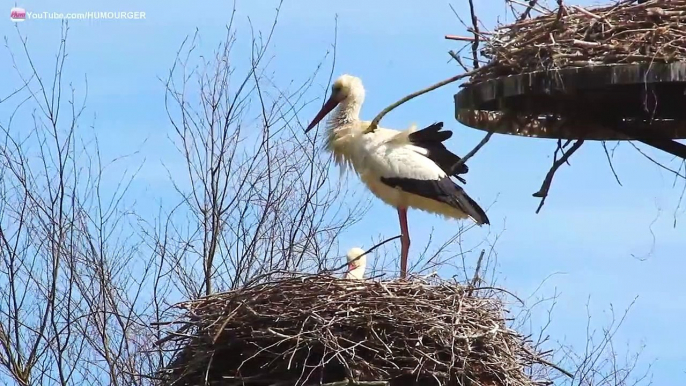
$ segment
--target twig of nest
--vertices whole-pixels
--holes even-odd
[[[186,312],[179,322],[183,332],[171,333],[164,344],[177,347],[174,359],[160,374],[162,385],[253,385],[274,383],[294,385],[319,384],[391,384],[398,379],[424,384],[462,385],[467,384],[523,386],[548,383],[528,376],[526,370],[535,364],[557,368],[530,348],[524,338],[505,326],[503,302],[492,293],[488,296],[478,289],[436,279],[386,282],[345,280],[322,275],[284,279],[239,290],[214,295],[177,305]]]

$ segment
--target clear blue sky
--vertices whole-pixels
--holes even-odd
[[[599,143],[587,144],[558,172],[544,210],[536,215],[537,200],[530,195],[538,189],[550,164],[555,142],[498,135],[469,163],[467,193],[489,208],[492,234],[502,233],[497,243],[499,284],[526,298],[552,273],[538,295],[560,294],[549,334],[583,349],[587,315],[586,304],[590,295],[592,325],[600,329],[605,323],[610,303],[620,312],[639,296],[615,342],[620,351],[628,342],[633,349],[644,342],[643,365],[653,362],[654,384],[676,384],[685,380],[686,355],[681,324],[686,317],[686,287],[679,278],[686,267],[683,209],[676,213],[677,227],[672,226],[683,182],[673,186],[674,176],[647,161],[630,144],[622,144],[615,153],[615,165],[624,187],[616,184]],[[16,4],[30,11],[70,12],[115,10],[146,11],[146,20],[70,21],[68,77],[77,84],[87,75],[89,86],[88,116],[97,115],[95,128],[110,156],[140,150],[141,156],[131,162],[147,161],[136,186],[143,201],[170,188],[160,162],[177,156],[160,145],[172,131],[163,108],[164,89],[157,77],[165,77],[181,41],[197,27],[205,44],[212,46],[221,41],[231,9],[230,1],[208,1],[200,5],[169,3],[112,2],[27,0]],[[442,38],[446,34],[465,34],[465,30],[448,7],[450,3],[467,19],[467,1],[352,0],[336,2],[313,0],[285,0],[273,47],[275,77],[284,83],[305,80],[333,41],[334,17],[338,15],[338,47],[335,74],[350,73],[361,77],[368,92],[362,115],[368,119],[397,98],[460,72],[455,63],[449,63],[447,51],[458,46]],[[403,128],[414,122],[421,126],[442,120],[455,134],[447,144],[459,154],[467,153],[484,134],[460,125],[453,117],[453,95],[459,88],[452,84],[407,103],[383,119],[384,127]],[[399,233],[395,211],[375,200],[371,212],[347,236],[343,246],[368,245],[372,237],[389,236]],[[34,59],[53,59],[58,44],[60,21],[26,21],[19,27],[28,40]],[[258,28],[268,28],[278,3],[272,0],[238,1],[239,44],[248,44],[247,15]],[[410,224],[414,246],[422,246],[428,237],[420,228],[435,228],[439,241],[454,233],[454,223],[422,213],[410,212]],[[490,27],[504,18],[506,7],[502,0],[478,0],[477,5],[483,23]],[[18,48],[13,22],[0,21],[0,32]],[[470,232],[466,242],[477,243],[489,232],[487,228]],[[10,66],[5,50],[0,57],[0,70],[8,74]],[[301,119],[307,122],[316,111],[316,102],[303,112]],[[668,162],[669,158],[648,148],[648,153]],[[542,323],[545,313],[535,314]],[[317,91],[329,86],[319,83]]]

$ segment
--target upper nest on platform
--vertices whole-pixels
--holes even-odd
[[[352,376],[356,381],[391,380],[389,384],[498,385],[522,386],[546,383],[534,380],[527,372],[537,360],[523,337],[505,326],[503,302],[493,296],[471,294],[467,287],[437,280],[432,283],[424,281],[359,282],[324,276],[305,276],[279,280],[245,289],[222,293],[177,305],[186,311],[182,319],[174,323],[184,327],[164,340],[176,346],[172,363],[159,374],[163,385],[201,385],[205,384],[218,385],[296,385],[338,382]]]
[[[482,34],[479,38],[483,43],[481,54],[489,60],[490,65],[484,66],[472,76],[470,83],[507,75],[571,67],[584,67],[601,64],[622,64],[645,62],[670,62],[686,60],[686,0],[650,0],[642,4],[636,4],[634,0],[625,0],[611,5],[592,8],[584,8],[572,5],[564,5],[532,19],[527,19],[499,27],[492,33]]]

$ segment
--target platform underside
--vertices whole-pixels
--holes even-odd
[[[469,85],[455,95],[456,119],[469,127],[499,133],[543,138],[603,140],[654,139],[686,139],[686,63],[678,62],[669,64],[658,63],[648,64],[611,65],[543,71],[503,77]]]

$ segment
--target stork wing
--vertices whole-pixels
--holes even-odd
[[[465,163],[461,167],[454,171],[452,171],[453,166],[462,159],[447,149],[442,143],[453,136],[451,131],[440,131],[443,127],[443,122],[437,122],[421,130],[413,132],[408,135],[408,139],[411,144],[419,148],[426,149],[423,155],[430,159],[435,163],[447,174],[454,176],[463,183],[467,182],[458,175],[468,173],[469,169]]]
[[[446,204],[464,213],[474,220],[478,225],[490,224],[489,220],[484,210],[459,186],[447,176],[436,180],[424,180],[400,178],[390,178],[380,177],[381,182],[391,187],[400,189],[403,191]]]
[[[416,146],[409,144],[400,144],[384,141],[376,146],[370,138],[370,145],[366,147],[367,151],[364,157],[364,161],[360,163],[364,182],[377,180],[390,187],[448,205],[466,214],[479,224],[489,224],[485,211],[459,187],[435,161],[415,150]]]

